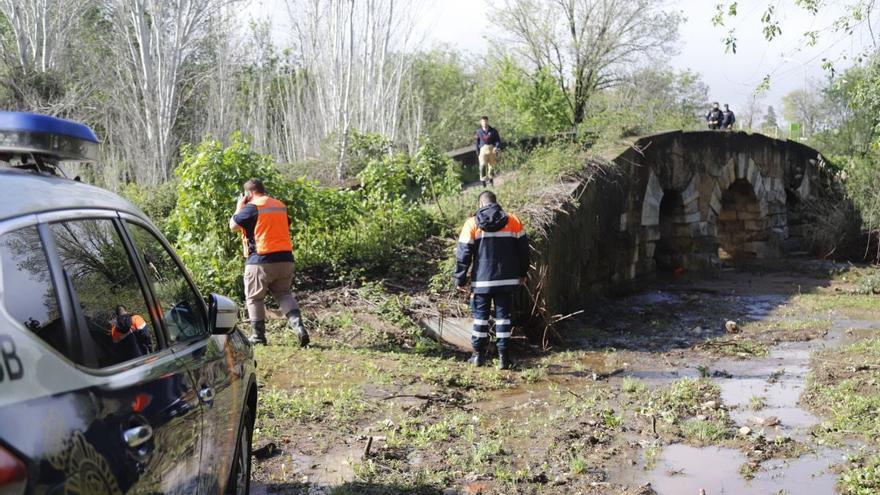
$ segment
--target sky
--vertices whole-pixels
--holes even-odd
[[[836,68],[850,64],[840,56],[859,52],[868,39],[859,35],[848,36],[831,33],[822,36],[816,47],[807,47],[802,40],[804,31],[826,29],[843,10],[832,5],[819,20],[794,5],[792,0],[775,1],[783,32],[781,37],[769,44],[763,37],[759,19],[770,1],[766,0],[739,0],[739,16],[727,26],[736,28],[738,37],[737,54],[726,53],[723,41],[727,29],[712,26],[711,19],[720,0],[683,0],[668,2],[669,8],[684,12],[687,20],[681,25],[677,54],[670,59],[671,65],[678,69],[689,69],[699,73],[709,88],[709,99],[729,104],[734,111],[744,108],[765,76],[771,73],[771,85],[760,101],[765,105],[773,105],[781,118],[781,97],[793,90],[804,88],[806,81],[822,82],[828,78],[821,66],[822,57],[838,60]],[[444,0],[435,4],[430,15],[429,42],[448,44],[476,54],[485,52],[489,43],[499,37],[488,24],[486,20],[490,5],[498,5],[504,2],[487,0]]]
[[[674,68],[691,70],[700,74],[709,88],[709,100],[730,104],[732,111],[742,110],[754,96],[755,89],[767,74],[771,75],[770,89],[759,97],[762,108],[772,104],[782,121],[782,96],[813,82],[824,83],[828,73],[821,67],[822,59],[826,57],[836,61],[835,68],[841,70],[852,63],[841,57],[858,53],[870,40],[866,34],[843,35],[830,32],[823,33],[816,47],[808,47],[803,41],[803,32],[810,30],[829,30],[832,22],[843,12],[842,6],[850,0],[826,0],[827,6],[818,18],[795,6],[793,0],[738,0],[739,15],[724,27],[712,26],[711,19],[715,12],[715,5],[723,0],[667,0],[667,8],[682,11],[687,19],[680,27],[676,53],[668,61]],[[485,53],[490,43],[498,43],[501,36],[488,21],[488,10],[504,4],[503,0],[415,0],[422,3],[416,28],[425,48],[443,44],[478,55]],[[760,16],[771,2],[775,6],[783,34],[770,44],[764,39],[761,30]],[[285,12],[282,0],[251,0],[248,10],[251,15],[259,17],[268,11]],[[723,40],[729,27],[737,29],[737,54],[725,53]],[[285,15],[273,17],[273,31],[280,37],[285,30],[282,19]]]

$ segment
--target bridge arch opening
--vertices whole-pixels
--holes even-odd
[[[738,261],[765,257],[768,240],[767,220],[762,210],[761,205],[753,187],[746,179],[737,179],[722,193],[721,202],[721,210],[718,216],[717,232],[719,245],[718,256],[723,260],[731,260]]]
[[[685,256],[692,250],[692,240],[691,227],[686,221],[686,210],[681,193],[675,191],[665,191],[659,206],[659,237],[654,252],[654,259],[658,273],[669,274],[685,266]]]

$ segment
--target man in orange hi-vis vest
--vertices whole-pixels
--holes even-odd
[[[131,313],[122,305],[118,305],[114,312],[114,318],[110,320],[110,327],[108,334],[111,338],[120,362],[153,353],[153,344],[150,337],[147,323],[141,315]]]
[[[238,198],[236,210],[229,223],[230,229],[241,233],[246,261],[244,276],[244,283],[248,314],[253,330],[250,341],[255,344],[267,344],[265,329],[265,298],[267,291],[271,292],[298,338],[301,346],[307,346],[310,338],[302,323],[299,305],[291,290],[294,271],[294,261],[287,208],[284,203],[267,195],[264,185],[260,179],[250,179],[244,183],[244,194]]]

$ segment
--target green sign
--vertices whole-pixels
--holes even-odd
[[[802,127],[801,123],[790,123],[790,139],[795,140],[799,140],[802,135]]]

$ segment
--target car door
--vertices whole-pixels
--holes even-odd
[[[203,442],[201,456],[202,488],[204,492],[217,493],[225,489],[234,457],[239,425],[245,399],[244,358],[236,349],[243,349],[244,345],[234,345],[233,339],[243,339],[239,331],[226,335],[211,335],[204,302],[192,283],[187,273],[170,248],[153,229],[134,217],[125,217],[125,223],[151,287],[163,319],[169,344],[176,354],[185,361],[189,368],[202,403],[203,417]]]
[[[116,472],[120,491],[136,493],[193,493],[198,483],[200,454],[201,408],[186,363],[172,351],[161,329],[161,319],[142,274],[137,269],[131,247],[124,236],[121,222],[109,213],[96,213],[98,218],[55,219],[49,216],[48,236],[49,256],[56,260],[59,282],[67,288],[77,330],[79,352],[77,363],[82,370],[90,375],[94,384],[88,391],[93,405],[89,425],[72,442],[88,443],[108,461],[112,470]]]

